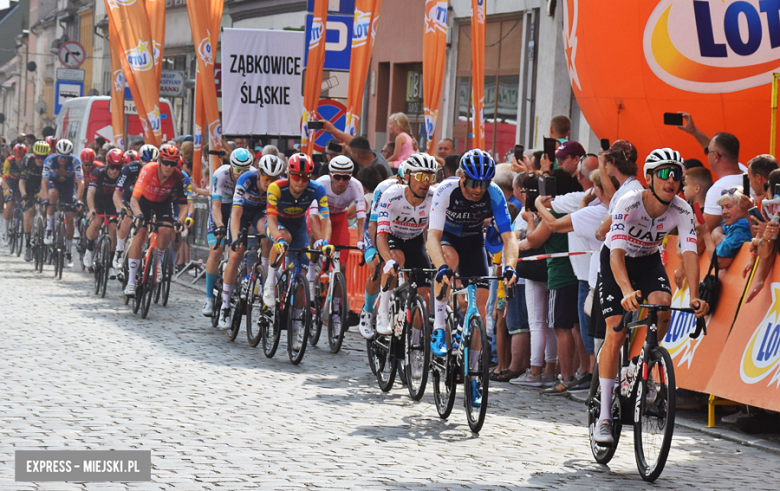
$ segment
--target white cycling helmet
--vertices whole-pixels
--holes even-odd
[[[144,144],[139,151],[139,156],[142,161],[146,163],[157,161],[159,157],[159,151],[156,146],[149,144]]]
[[[435,173],[438,169],[438,163],[433,156],[422,152],[411,155],[404,163],[404,174],[418,172],[428,172]]]
[[[73,145],[71,141],[66,139],[62,139],[57,142],[55,150],[58,155],[66,156],[71,154],[73,150]]]
[[[253,162],[253,156],[251,152],[244,148],[237,148],[231,153],[230,158],[230,163],[233,168],[237,170],[245,171],[249,169]]]
[[[682,170],[685,169],[683,165],[684,161],[679,152],[671,149],[672,148],[662,148],[655,150],[648,155],[645,161],[643,171],[645,175],[650,174],[657,168],[663,165],[673,165],[678,167]]]
[[[330,173],[352,173],[354,169],[354,165],[352,161],[349,157],[343,155],[339,155],[331,159],[329,163],[329,169]]]
[[[285,169],[285,164],[279,157],[269,154],[262,156],[259,162],[259,170],[265,175],[276,177],[281,175]]]

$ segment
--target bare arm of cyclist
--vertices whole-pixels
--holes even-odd
[[[94,213],[96,209],[95,204],[95,195],[97,191],[95,187],[88,187],[87,194],[86,198],[88,209],[90,213]]]
[[[221,208],[222,204],[221,200],[217,200],[211,199],[211,207],[212,217],[217,228],[223,227],[224,223],[222,215],[222,210]]]
[[[133,194],[130,201],[131,209],[133,213],[133,215],[138,215],[142,214],[138,198]]]
[[[243,207],[239,206],[233,206],[231,210],[230,225],[231,236],[235,239],[234,240],[238,238],[240,231],[241,218],[243,214]]]
[[[697,254],[692,251],[687,251],[683,253],[683,262],[685,266],[687,281],[689,286],[690,296],[690,306],[696,310],[695,314],[698,318],[708,313],[709,307],[707,303],[699,299],[699,259]]]

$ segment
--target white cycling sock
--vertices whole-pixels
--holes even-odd
[[[55,218],[54,215],[47,215],[47,229],[51,230],[52,229],[54,228],[54,222]]]
[[[138,268],[140,264],[140,260],[136,259],[128,259],[128,267],[129,271],[128,278],[128,284],[136,284],[136,276]]]
[[[10,230],[11,220],[5,220],[5,231],[6,235],[9,235]]]
[[[223,298],[222,301],[222,309],[229,307],[230,303],[230,299],[232,295],[235,285],[223,284],[223,289],[222,294]]]
[[[66,253],[69,254],[71,253],[72,248],[73,240],[67,240],[66,238],[65,243]]]
[[[378,309],[379,313],[387,313],[389,308],[389,301],[391,294],[391,290],[383,291],[379,294],[380,298],[379,307]]]
[[[435,299],[435,312],[434,329],[445,328],[446,324],[446,300],[441,300]]]
[[[275,285],[277,278],[276,279],[277,272],[277,268],[269,267],[267,277],[264,286],[267,287]]]
[[[270,262],[270,259],[267,257],[261,257],[261,263],[264,269],[268,270]]]
[[[601,391],[601,410],[599,419],[603,420],[607,419],[612,420],[611,406],[612,394],[615,383],[615,378],[601,378],[600,376],[599,380]]]
[[[117,238],[117,240],[116,251],[120,252],[124,252],[125,250],[125,240],[123,239]]]
[[[309,267],[307,271],[307,279],[310,284],[314,283],[316,279],[316,273],[317,273],[315,264],[310,262]]]

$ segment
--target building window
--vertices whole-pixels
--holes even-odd
[[[485,98],[484,106],[486,150],[490,151],[500,162],[504,162],[504,157],[514,146],[516,138],[520,83],[521,50],[517,47],[522,46],[522,18],[514,17],[487,18],[486,31],[485,70]],[[472,82],[471,63],[471,22],[459,26],[456,83],[456,90],[453,135],[458,151],[462,152],[472,147],[473,135],[471,131],[471,86]]]

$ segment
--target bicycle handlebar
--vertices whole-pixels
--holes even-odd
[[[620,332],[625,328],[637,327],[649,324],[649,316],[634,322],[630,322],[633,312],[629,310],[624,313],[620,323],[612,329],[616,332]],[[693,314],[695,313],[695,309],[688,307],[673,307],[669,305],[651,304],[644,304],[640,306],[650,311],[675,311]],[[688,336],[693,339],[697,339],[702,333],[707,334],[706,323],[704,316],[696,318],[696,330]]]

